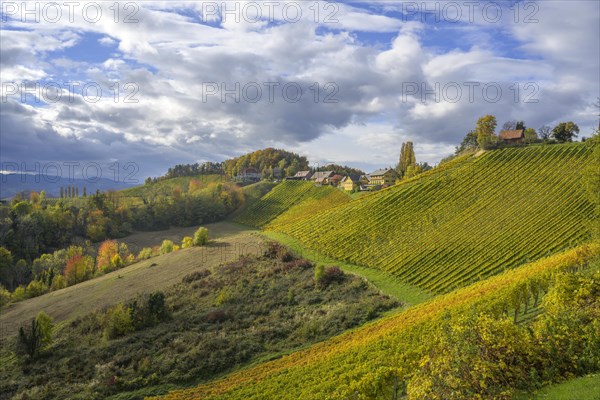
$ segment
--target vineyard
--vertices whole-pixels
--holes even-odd
[[[589,240],[589,230],[594,208],[585,190],[582,171],[592,162],[592,147],[583,143],[551,146],[533,146],[498,150],[453,161],[406,182],[337,207],[299,207],[288,217],[276,218],[265,229],[281,232],[296,238],[306,246],[334,258],[382,270],[432,293],[444,293],[534,260],[576,246]],[[291,194],[283,187],[265,202],[257,204],[254,225],[263,226],[280,210],[290,208],[301,197],[301,193]]]
[[[305,350],[230,375],[220,380],[191,389],[173,392],[162,398],[168,400],[228,398],[233,399],[267,398],[290,399],[359,399],[388,398],[385,388],[397,388],[399,382],[411,380],[420,363],[428,359],[428,343],[423,342],[423,335],[430,337],[450,318],[459,319],[458,315],[476,312],[492,316],[502,324],[511,324],[512,308],[521,309],[538,302],[544,296],[555,281],[558,272],[576,274],[597,262],[600,247],[597,243],[578,247],[537,261],[458,290],[360,328],[353,330]]]
[[[282,223],[291,223],[308,215],[316,215],[330,208],[350,202],[351,198],[340,190],[329,186],[320,187],[311,182],[299,181],[285,181],[274,188],[257,202],[251,205],[233,219],[237,222],[257,227],[263,227],[271,222],[276,226]]]

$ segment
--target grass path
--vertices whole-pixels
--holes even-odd
[[[415,305],[423,302],[429,299],[433,296],[417,287],[401,281],[397,278],[383,271],[361,266],[338,260],[323,255],[302,245],[301,242],[288,235],[282,233],[270,231],[262,231],[261,234],[290,248],[299,255],[317,264],[330,265],[336,265],[345,271],[361,276],[365,278],[385,294],[394,297],[409,306]]]
[[[19,327],[33,318],[40,311],[44,311],[59,323],[129,299],[141,292],[149,292],[163,289],[179,282],[185,276],[195,271],[235,260],[242,254],[255,254],[262,251],[263,238],[255,232],[241,226],[224,222],[206,225],[210,233],[217,237],[208,246],[184,249],[136,263],[114,272],[47,294],[12,304],[0,310],[0,340],[16,333]]]

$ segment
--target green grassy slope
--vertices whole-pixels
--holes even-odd
[[[459,159],[405,183],[353,201],[343,206],[312,213],[305,213],[305,217],[278,223],[274,221],[268,228],[290,235],[309,247],[335,258],[383,270],[423,289],[435,293],[442,293],[578,244],[589,239],[588,224],[594,212],[583,186],[582,170],[591,162],[592,146],[579,143],[551,146],[533,146],[492,151],[476,156]]]
[[[532,394],[520,394],[514,397],[514,400],[596,400],[600,400],[600,373],[593,374],[583,377],[571,379],[563,383],[549,386],[542,389],[536,393]]]
[[[308,214],[317,214],[325,210],[351,201],[350,197],[335,188],[327,186],[321,187],[315,186],[313,182],[295,181],[284,181],[251,206],[235,217],[233,221],[252,226],[261,227],[273,221],[282,220],[293,221]]]

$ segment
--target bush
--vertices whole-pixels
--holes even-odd
[[[174,243],[170,240],[164,240],[161,245],[160,250],[160,254],[167,254],[172,252],[173,251]]]
[[[344,276],[344,274],[342,270],[337,266],[328,266],[325,270],[325,280],[327,284],[331,283],[332,282],[339,282],[343,280]]]
[[[208,242],[209,238],[208,229],[204,228],[205,227],[201,227],[194,233],[193,244],[195,246],[202,246],[206,244]]]
[[[163,292],[154,292],[149,295],[145,295],[133,301],[130,306],[132,319],[134,328],[137,330],[147,327],[153,326],[160,322],[170,318],[170,312],[165,300],[165,296]]]
[[[120,255],[119,254],[115,254],[112,258],[111,260],[111,264],[114,269],[119,269],[123,267],[124,265],[124,264]]]
[[[140,260],[145,260],[151,258],[153,254],[153,252],[151,248],[143,248],[138,254],[137,259]]]
[[[31,298],[39,296],[47,292],[47,288],[44,284],[43,282],[36,280],[32,280],[28,285],[26,289],[26,296],[27,298]]]
[[[278,259],[284,262],[289,262],[295,259],[294,255],[284,246],[276,242],[271,241],[267,243],[267,248],[264,254],[266,258],[274,259]]]
[[[24,286],[18,286],[14,291],[12,295],[13,300],[18,301],[24,300],[26,297],[26,290]]]
[[[0,307],[1,307],[7,304],[11,301],[11,296],[10,292],[1,285],[0,286]]]
[[[67,285],[66,281],[62,275],[55,275],[53,279],[52,278],[51,289],[52,291],[61,289],[66,287]]]
[[[192,237],[188,236],[185,236],[182,241],[181,248],[186,249],[194,246],[194,241]]]
[[[131,309],[120,303],[107,311],[104,323],[104,337],[110,340],[127,334],[133,331],[134,327],[131,315]]]

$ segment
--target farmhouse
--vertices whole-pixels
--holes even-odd
[[[328,183],[333,186],[338,186],[343,178],[344,178],[344,176],[339,174],[335,174],[334,176],[329,179],[328,178]]]
[[[257,169],[253,168],[245,168],[238,174],[236,178],[238,181],[247,182],[256,182],[260,181],[261,177],[261,175]]]
[[[365,185],[369,183],[368,178],[364,175],[353,174],[349,174],[349,175],[343,178],[340,184],[343,189],[347,191],[360,190],[362,189],[364,184]]]
[[[334,171],[322,171],[318,172],[315,172],[312,177],[312,179],[316,184],[325,185],[323,184],[328,184],[329,180],[330,179],[335,175]]]
[[[375,186],[381,186],[385,185],[390,186],[395,184],[397,178],[397,174],[395,170],[390,168],[386,168],[384,169],[380,169],[373,172],[369,174],[370,178],[369,184]]]
[[[294,176],[286,178],[286,180],[310,180],[312,176],[312,172],[308,171],[298,171]]]
[[[501,131],[498,138],[506,143],[513,144],[519,144],[523,143],[524,137],[524,132],[523,128],[518,130],[505,130]]]

